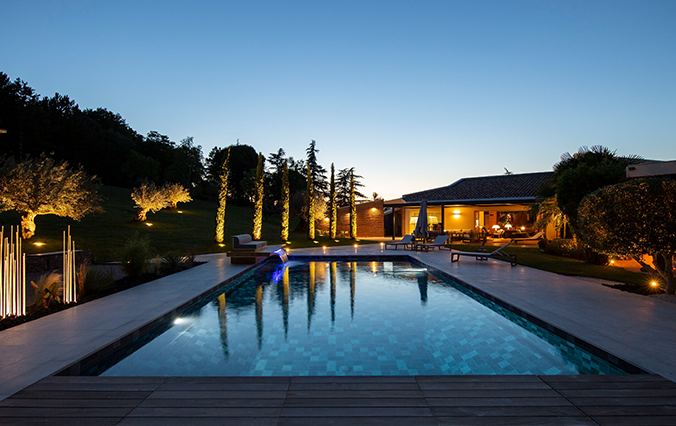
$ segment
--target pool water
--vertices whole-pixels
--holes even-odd
[[[188,313],[176,319],[171,327],[101,374],[105,376],[271,376],[511,374],[625,374],[625,372],[456,284],[433,276],[425,269],[403,262],[333,262],[317,261],[308,263],[266,264],[224,293],[215,294]]]

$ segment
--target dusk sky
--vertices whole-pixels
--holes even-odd
[[[154,129],[176,141],[192,135],[207,156],[212,147],[232,145],[238,139],[267,155],[281,147],[294,158],[303,158],[311,138],[317,141],[319,163],[328,169],[333,161],[338,169],[353,166],[363,177],[367,196],[375,191],[389,200],[407,193],[450,184],[461,177],[530,172],[551,170],[563,152],[576,152],[580,146],[604,145],[622,154],[637,154],[649,159],[676,160],[676,1],[408,1],[209,2],[131,1],[5,1],[1,1],[0,69],[12,79],[21,78],[42,95],[66,94],[83,108],[104,107],[123,116],[141,135]]]

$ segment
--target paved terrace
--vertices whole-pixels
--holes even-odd
[[[647,371],[666,377],[669,381],[653,375],[614,377],[592,376],[541,376],[349,378],[148,378],[59,377],[49,376],[171,311],[223,281],[244,271],[247,266],[231,265],[223,255],[215,255],[204,265],[0,332],[0,401],[0,424],[62,423],[66,424],[196,424],[219,424],[228,417],[228,424],[366,424],[655,424],[676,424],[676,304],[614,290],[586,281],[495,261],[479,262],[467,257],[451,264],[449,251],[418,253],[381,250],[379,245],[361,245],[357,254],[408,254],[470,284]],[[326,248],[326,254],[355,254],[354,247]],[[322,248],[293,250],[292,254],[322,254]]]

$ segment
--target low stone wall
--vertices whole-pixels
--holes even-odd
[[[49,252],[51,253],[30,254],[26,254],[26,274],[35,273],[55,270],[63,267],[63,252]],[[75,250],[75,263],[76,267],[84,261],[88,256],[91,260],[91,250]]]

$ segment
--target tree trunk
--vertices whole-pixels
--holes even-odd
[[[674,277],[673,264],[673,255],[664,255],[665,261],[665,265],[664,276],[666,283],[666,293],[672,295],[676,294],[676,281]]]
[[[140,209],[135,218],[135,221],[144,222],[147,220],[146,215],[149,210],[147,209]]]
[[[33,219],[38,215],[30,211],[26,213],[21,217],[21,221],[22,235],[23,239],[29,239],[35,234],[36,226]]]

